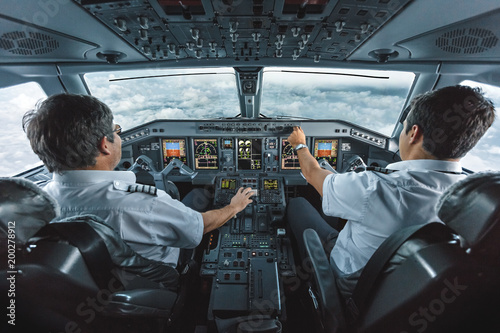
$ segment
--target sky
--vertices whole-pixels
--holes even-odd
[[[342,119],[377,131],[383,134],[390,135],[406,97],[408,87],[413,77],[395,76],[395,80],[371,79],[338,75],[312,75],[296,78],[295,74],[271,72],[264,74],[263,92],[261,112],[267,116],[288,115],[320,119]],[[234,74],[218,75],[217,80],[207,75],[144,79],[138,80],[108,81],[133,74],[128,73],[96,74],[87,77],[92,94],[98,97],[110,106],[115,116],[115,122],[120,124],[125,130],[155,119],[193,119],[237,116],[239,112],[239,104],[236,93]],[[32,109],[39,100],[46,96],[37,84],[30,83],[23,85],[0,89],[1,106],[0,141],[0,176],[11,176],[41,164],[40,160],[32,152],[25,134],[22,129],[22,117],[26,111]],[[462,161],[463,166],[474,171],[489,170],[500,170],[500,123],[498,119],[477,145]],[[500,105],[500,89],[483,85],[482,88],[495,105]],[[159,73],[140,71],[140,77]],[[464,84],[477,85],[473,82],[464,82]]]
[[[0,124],[0,177],[12,176],[41,164],[40,159],[32,151],[25,133],[22,128],[22,117],[28,111],[34,108],[37,102],[44,99],[46,95],[37,83],[29,83],[28,84],[0,89],[0,99],[2,102],[0,105],[0,113],[1,117]]]

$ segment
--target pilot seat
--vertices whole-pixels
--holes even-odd
[[[40,332],[161,332],[174,331],[177,318],[188,295],[188,283],[184,283],[192,274],[189,269],[192,264],[188,263],[180,276],[175,268],[144,258],[136,253],[108,226],[99,217],[91,215],[76,216],[65,220],[58,219],[59,208],[55,200],[30,181],[22,178],[0,178],[0,237],[2,258],[10,258],[1,262],[0,270],[3,277],[0,281],[4,309],[14,303],[13,322],[2,320],[2,325],[13,325],[9,328],[36,330]]]
[[[306,248],[314,270],[311,290],[318,300],[317,315],[321,324],[317,330],[327,332],[500,332],[500,243],[500,172],[484,172],[471,175],[449,188],[442,196],[437,205],[438,216],[445,224],[438,222],[405,228],[391,235],[377,250],[364,268],[351,298],[347,300],[343,299],[336,285],[334,275],[317,234],[313,229],[307,229],[304,233]]]

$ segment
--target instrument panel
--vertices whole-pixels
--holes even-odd
[[[343,162],[356,153],[366,160],[373,150],[387,151],[388,138],[359,128],[351,124],[338,121],[316,121],[286,122],[259,120],[252,124],[238,121],[206,121],[193,128],[194,121],[163,121],[159,120],[122,133],[122,159],[118,167],[119,170],[127,170],[139,156],[146,155],[153,163],[152,169],[160,171],[166,168],[176,159],[192,171],[191,178],[184,177],[188,172],[180,172],[178,163],[169,174],[173,181],[189,181],[200,184],[213,184],[215,175],[232,174],[245,174],[249,173],[285,175],[285,185],[305,185],[305,179],[301,176],[299,160],[292,146],[287,140],[294,126],[301,126],[306,134],[306,142],[312,155],[318,160],[324,160],[334,169],[341,170]]]
[[[194,170],[219,170],[220,166],[221,150],[232,152],[234,147],[233,142],[237,141],[237,148],[234,153],[236,157],[236,166],[229,171],[262,171],[263,167],[271,164],[268,158],[267,162],[264,157],[271,157],[269,150],[274,152],[273,156],[275,161],[279,157],[279,169],[275,166],[267,170],[276,172],[283,170],[300,170],[300,165],[298,157],[291,144],[284,138],[271,138],[267,139],[246,137],[244,138],[225,138],[221,139],[213,138],[192,139],[192,159],[194,162],[192,166]],[[185,164],[189,166],[187,154],[188,146],[185,138],[161,138],[163,167],[165,167],[174,159],[178,159]],[[307,140],[312,142],[312,147],[311,152],[317,160],[324,159],[331,165],[333,169],[337,169],[337,163],[339,139],[312,138]],[[233,159],[226,157],[226,161]]]

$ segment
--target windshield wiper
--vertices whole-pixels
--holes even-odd
[[[285,115],[279,115],[281,116],[277,116],[276,119],[297,119],[310,120],[314,120],[313,118],[297,116]]]

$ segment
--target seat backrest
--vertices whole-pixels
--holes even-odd
[[[64,331],[69,323],[75,323],[75,327],[85,331],[96,331],[104,327],[117,329],[131,324],[127,319],[143,319],[142,326],[159,316],[165,322],[171,313],[178,295],[163,286],[177,285],[178,273],[174,268],[144,258],[137,254],[101,219],[93,215],[76,216],[62,220],[58,219],[59,207],[49,195],[28,180],[16,178],[0,178],[0,233],[5,241],[12,240],[11,224],[15,221],[16,256],[15,267],[7,267],[4,262],[0,263],[0,274],[5,277],[7,273],[16,270],[16,297],[18,325],[28,329]],[[3,294],[7,294],[9,280],[1,279],[0,286]],[[122,316],[124,320],[118,322],[111,316]],[[139,293],[136,288],[141,288]]]
[[[484,262],[497,262],[500,257],[500,248],[499,244],[500,234],[500,172],[482,172],[469,176],[464,180],[453,185],[441,198],[437,205],[438,215],[445,223],[459,234],[465,242],[463,246],[468,249],[471,255]]]
[[[43,227],[59,215],[59,206],[55,200],[49,196],[35,184],[27,179],[19,178],[12,178],[0,177],[0,231],[0,237],[5,237],[15,232],[14,239],[17,245],[23,245]]]
[[[358,332],[452,332],[465,332],[472,331],[493,332],[499,330],[500,324],[495,315],[500,309],[498,300],[500,296],[500,266],[498,260],[500,245],[498,241],[500,229],[500,173],[483,173],[470,176],[453,186],[444,193],[437,206],[439,216],[450,228],[449,233],[416,233],[401,246],[391,258],[382,258],[375,255],[369,260],[385,260],[386,264],[383,272],[375,278],[376,283],[364,301],[364,311],[360,313],[355,325]]]

